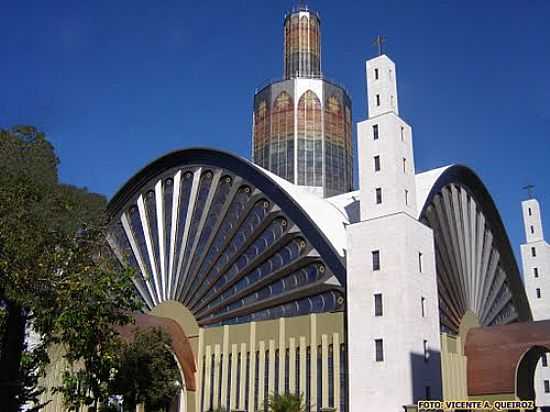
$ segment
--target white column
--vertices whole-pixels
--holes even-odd
[[[255,392],[255,388],[256,380],[255,382],[256,359],[256,322],[251,322],[250,325],[250,363],[249,380],[248,411],[254,411]]]
[[[237,364],[238,348],[237,344],[232,344],[231,349],[231,373],[230,380],[231,384],[230,391],[230,409],[234,409],[238,407],[236,403],[237,391],[238,390],[236,380],[237,382]]]
[[[289,392],[293,395],[296,391],[296,342],[294,337],[289,339]]]

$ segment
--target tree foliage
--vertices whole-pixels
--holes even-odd
[[[112,393],[122,396],[123,400],[124,410],[134,412],[137,404],[145,404],[146,411],[154,412],[168,409],[169,404],[179,392],[182,386],[180,373],[174,358],[170,350],[171,339],[166,333],[159,329],[137,330],[133,341],[122,346],[118,359],[117,370],[113,380]]]
[[[299,395],[287,393],[283,394],[274,394],[270,395],[268,403],[268,408],[270,412],[304,412],[306,408],[304,402],[303,395]]]
[[[115,330],[116,326],[130,321],[129,311],[138,309],[140,305],[134,293],[129,270],[121,267],[109,253],[103,229],[105,201],[103,197],[75,187],[61,184],[58,179],[58,160],[52,147],[43,134],[33,127],[23,126],[0,132],[0,402],[4,411],[18,411],[26,402],[36,402],[40,391],[36,386],[39,370],[47,362],[46,349],[51,343],[63,344],[70,367],[67,371],[63,392],[69,405],[74,406],[79,403],[97,404],[107,396],[105,384],[113,364],[112,355],[118,348],[119,342]],[[25,335],[31,328],[41,338],[33,348],[28,348]],[[84,369],[75,366],[84,365]]]
[[[132,270],[120,266],[108,251],[103,230],[87,229],[81,231],[76,240],[63,248],[66,253],[65,259],[54,278],[55,291],[55,302],[52,302],[50,315],[39,319],[45,323],[41,327],[49,325],[55,333],[49,338],[49,343],[63,346],[69,367],[65,371],[63,385],[56,389],[63,393],[67,406],[76,410],[80,405],[95,406],[106,404],[111,394],[111,384],[113,371],[117,366],[118,355],[122,344],[116,328],[132,321],[132,312],[141,309],[141,303],[132,285]]]

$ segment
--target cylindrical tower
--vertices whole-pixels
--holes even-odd
[[[294,9],[285,16],[284,27],[284,77],[288,79],[296,77],[319,77],[321,72],[320,20],[318,15],[304,7]]]
[[[318,14],[304,7],[300,7],[287,14],[284,21],[284,79],[271,83],[257,91],[254,97],[253,160],[260,166],[297,185],[322,197],[327,197],[352,190],[353,157],[352,139],[351,100],[344,88],[322,77],[321,69],[320,20]]]

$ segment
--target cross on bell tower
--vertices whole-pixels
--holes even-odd
[[[383,35],[379,34],[376,37],[375,41],[373,42],[373,46],[376,46],[377,48],[378,54],[379,56],[383,54],[383,45],[385,41],[385,39]]]
[[[528,199],[532,199],[533,197],[533,190],[535,186],[531,184],[525,185],[522,189],[526,190],[528,195]]]

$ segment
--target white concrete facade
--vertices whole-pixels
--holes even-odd
[[[370,118],[358,125],[360,222],[347,226],[347,293],[349,369],[349,412],[376,411],[402,411],[403,407],[424,399],[441,399],[440,339],[437,285],[433,233],[431,229],[417,221],[415,173],[411,129],[398,115],[395,73],[395,66],[387,56],[380,56],[367,62],[367,82]],[[386,108],[380,109],[375,95],[379,95]],[[373,125],[377,125],[377,137],[373,133]],[[378,76],[374,75],[374,69],[379,69]]]
[[[361,208],[361,221],[400,212],[406,213],[413,217],[417,215],[416,205],[415,168],[413,151],[412,128],[399,117],[398,106],[389,104],[391,95],[393,100],[397,102],[397,96],[395,72],[395,65],[387,56],[383,55],[367,61],[367,83],[369,119],[358,123],[358,137],[359,177]],[[380,97],[382,103],[378,107],[376,95]]]
[[[541,211],[540,205],[536,199],[529,199],[522,202],[522,210],[526,239],[526,243],[521,245],[521,253],[523,265],[523,272],[524,282],[534,321],[550,319],[550,246],[544,239]],[[541,360],[538,364],[535,373],[535,389],[537,406],[550,406],[550,354],[546,353],[546,363]]]

